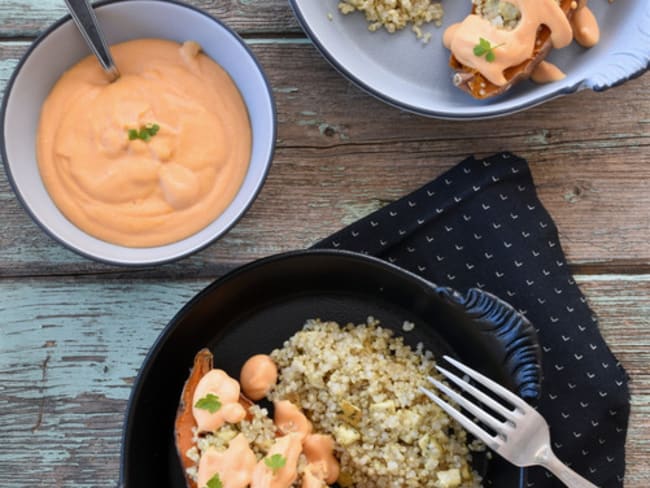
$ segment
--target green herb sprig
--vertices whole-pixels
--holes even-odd
[[[139,139],[148,142],[151,138],[157,134],[161,127],[157,124],[153,123],[142,126],[138,129],[128,129],[128,136],[129,140],[134,140]]]
[[[206,488],[223,488],[223,485],[218,473],[217,473],[209,479],[206,484]]]
[[[273,455],[264,459],[265,465],[271,469],[272,469],[274,476],[279,469],[285,466],[287,459],[280,454],[273,454]]]
[[[494,50],[504,45],[503,43],[498,45],[492,46],[489,41],[481,37],[478,44],[474,45],[473,52],[476,56],[481,57],[485,56],[486,61],[491,62],[495,61],[496,57]]]
[[[220,409],[222,405],[218,396],[211,393],[209,393],[204,397],[200,398],[195,404],[195,408],[206,410],[211,413],[215,413]]]

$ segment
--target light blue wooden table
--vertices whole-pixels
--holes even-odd
[[[331,69],[299,31],[284,0],[194,0],[194,4],[223,19],[245,37],[271,78],[277,102],[279,129],[275,162],[261,195],[246,216],[228,236],[196,255],[180,262],[151,269],[126,270],[93,263],[70,252],[43,234],[21,209],[0,169],[0,487],[44,486],[110,487],[117,483],[121,427],[131,385],[147,350],[170,318],[193,295],[218,276],[244,262],[281,251],[304,247],[433,178],[470,153],[484,154],[508,149],[529,159],[542,200],[557,222],[563,245],[577,279],[598,314],[605,336],[632,376],[633,408],[628,444],[627,487],[650,487],[650,338],[650,126],[650,77],[646,76],[603,94],[581,93],[505,119],[460,124],[424,119],[400,112],[366,96]],[[0,3],[0,90],[32,39],[65,11],[63,0],[5,0]]]

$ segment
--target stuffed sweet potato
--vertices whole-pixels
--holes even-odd
[[[194,359],[194,363],[183,389],[175,421],[175,440],[177,452],[183,468],[186,481],[188,488],[198,488],[196,483],[188,474],[187,469],[195,465],[195,461],[188,457],[187,453],[195,444],[195,431],[197,424],[193,414],[193,399],[195,391],[200,380],[213,369],[213,354],[207,349],[202,349],[196,355]],[[239,398],[239,403],[247,410],[253,403],[241,394]]]
[[[253,403],[248,397],[263,399],[276,384],[278,377],[276,364],[269,356],[258,354],[248,359],[241,369],[239,381],[220,369],[214,369],[212,352],[203,348],[195,357],[193,367],[182,391],[175,422],[175,440],[177,452],[188,488],[201,488],[217,486],[236,488],[288,488],[301,481],[303,488],[315,487],[322,488],[335,481],[339,474],[339,462],[334,456],[334,441],[332,436],[314,433],[312,424],[297,405],[285,399],[274,399],[273,418],[268,417],[267,410]]]
[[[553,47],[560,48],[569,44],[573,37],[570,20],[576,9],[583,7],[574,0],[515,0],[511,2],[500,0],[480,0],[473,3],[472,13],[462,22],[451,26],[445,33],[445,45],[451,50],[450,65],[454,71],[453,81],[456,86],[478,99],[488,98],[503,93],[520,80],[528,78]]]

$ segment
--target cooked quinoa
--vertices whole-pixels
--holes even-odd
[[[512,30],[519,22],[521,15],[519,9],[512,3],[501,0],[473,0],[474,7],[477,14],[489,20],[495,26],[508,30]]]
[[[299,405],[319,432],[331,433],[336,441],[336,452],[341,464],[341,473],[338,482],[342,487],[373,488],[429,487],[438,488],[474,488],[482,486],[480,476],[471,469],[466,433],[438,407],[418,391],[418,387],[426,384],[426,375],[436,375],[434,357],[419,344],[414,351],[390,331],[379,326],[377,321],[369,318],[366,324],[340,326],[334,322],[308,321],[304,328],[271,354],[280,371],[280,381],[270,396],[273,400],[287,399]]]
[[[426,23],[434,22],[438,26],[442,25],[443,9],[440,3],[429,0],[339,0],[338,7],[341,13],[348,14],[357,11],[363,12],[369,24],[368,29],[373,32],[383,27],[390,33],[400,30],[411,24],[411,28],[419,39],[426,43],[430,40],[431,34],[422,33],[421,26]]]
[[[474,7],[477,14],[489,20],[493,25],[507,30],[511,30],[515,28],[519,22],[521,18],[520,10],[512,3],[502,0],[473,0]],[[555,1],[559,4],[559,0]]]
[[[273,420],[269,418],[267,410],[257,405],[253,405],[249,409],[250,417],[236,424],[225,423],[217,432],[196,435],[196,430],[194,439],[195,445],[185,454],[194,461],[195,465],[187,470],[188,474],[196,481],[198,465],[201,456],[210,446],[225,452],[230,441],[240,433],[245,435],[258,461],[264,457],[276,439],[276,428]]]

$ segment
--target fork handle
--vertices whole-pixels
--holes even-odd
[[[544,467],[550,471],[567,486],[570,488],[598,488],[597,486],[590,482],[559,460],[550,447],[547,446],[546,448],[541,450],[537,455],[538,464]]]

